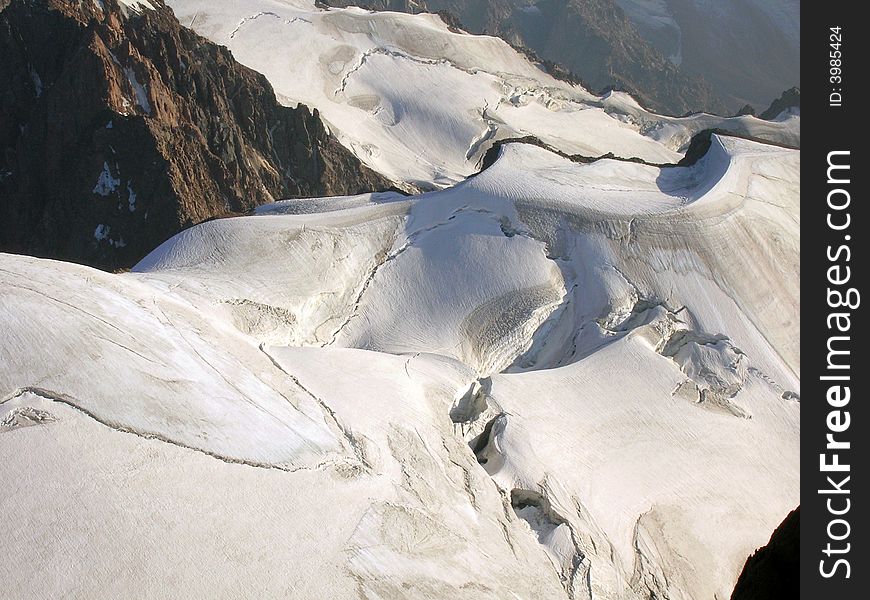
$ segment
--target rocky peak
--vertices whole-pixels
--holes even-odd
[[[796,86],[782,92],[780,97],[774,100],[771,104],[759,117],[769,120],[775,119],[783,112],[790,109],[800,109],[800,89]]]
[[[265,77],[237,63],[229,52],[181,26],[163,0],[12,0],[0,6],[0,80],[5,82],[0,94],[0,250],[43,255],[108,268],[128,267],[164,240],[185,227],[221,215],[239,213],[280,198],[349,194],[387,188],[391,183],[365,167],[331,136],[316,111],[281,106]]]

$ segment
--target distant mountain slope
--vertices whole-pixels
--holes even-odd
[[[615,0],[645,39],[657,47],[688,74],[703,74],[718,95],[732,110],[748,102],[760,110],[783,90],[800,84],[800,0]]]
[[[229,52],[182,27],[161,0],[81,2],[11,0],[0,13],[0,136],[0,249],[66,259],[106,268],[129,267],[161,242],[187,226],[228,213],[237,213],[284,197],[346,194],[388,188],[390,183],[363,165],[328,133],[315,110],[279,106],[267,78],[237,63]]]
[[[360,6],[373,9],[415,13],[444,11],[455,16],[469,32],[496,35],[516,45],[528,47],[543,59],[561,65],[575,74],[594,91],[609,87],[630,91],[644,106],[656,112],[677,115],[698,111],[704,111],[722,114],[734,111],[716,95],[707,81],[696,73],[687,72],[667,59],[666,55],[643,37],[614,0],[541,0],[534,2],[526,0],[350,0],[328,0],[322,3],[332,6]]]

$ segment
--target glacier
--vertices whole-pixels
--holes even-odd
[[[612,92],[599,97],[579,86],[556,80],[500,39],[451,31],[437,15],[372,12],[357,8],[321,10],[310,0],[252,0],[244,3],[225,0],[168,0],[181,23],[214,42],[228,47],[238,61],[266,75],[281,102],[292,106],[301,103],[317,109],[330,126],[332,132],[368,166],[412,190],[433,190],[453,185],[476,171],[489,145],[496,140],[533,136],[565,153],[596,157],[607,154],[659,164],[678,162],[694,134],[706,129],[717,129],[793,147],[799,146],[800,115],[774,123],[748,116],[725,118],[701,113],[684,117],[667,117],[648,112],[624,92]]]
[[[247,216],[203,222],[164,242],[128,272],[114,273],[47,259],[0,253],[0,480],[10,482],[1,498],[4,593],[14,597],[72,596],[366,598],[685,599],[729,597],[745,560],[799,502],[800,360],[800,115],[794,112],[775,121],[699,114],[678,118],[655,115],[621,92],[600,96],[551,77],[499,39],[451,31],[437,16],[320,8],[308,0],[169,0],[182,23],[231,50],[237,59],[267,76],[282,102],[315,107],[341,142],[404,191],[274,202]],[[715,129],[704,156],[685,157],[694,134]],[[124,2],[134,19],[150,2]]]
[[[267,205],[251,216],[211,221],[185,231],[160,246],[129,273],[111,274],[66,263],[13,255],[0,255],[2,348],[0,352],[0,471],[4,481],[29,480],[3,497],[2,539],[14,561],[4,561],[4,582],[13,595],[126,594],[147,584],[149,594],[191,596],[557,598],[727,597],[746,558],[799,500],[799,363],[797,309],[799,151],[716,135],[707,154],[692,167],[657,167],[610,159],[581,165],[530,144],[505,144],[493,166],[453,187],[413,197],[390,193]]]

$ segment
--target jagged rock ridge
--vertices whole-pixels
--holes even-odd
[[[776,118],[785,111],[790,109],[799,111],[800,107],[800,88],[793,87],[784,91],[778,99],[774,100],[768,108],[761,114],[761,118],[771,120]]]
[[[13,0],[0,12],[0,80],[5,81],[0,104],[0,250],[49,256],[107,268],[129,267],[158,244],[185,227],[217,216],[242,212],[279,198],[349,194],[387,188],[391,183],[364,166],[330,135],[316,111],[281,106],[265,77],[237,63],[226,48],[215,45],[180,25],[171,10],[158,0],[132,6],[114,0],[87,2]]]

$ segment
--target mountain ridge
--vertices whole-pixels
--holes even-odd
[[[330,134],[315,109],[281,107],[267,78],[237,63],[229,52],[179,25],[170,8],[155,0],[152,9],[138,11],[116,0],[78,4],[56,0],[35,4],[14,0],[0,14],[0,50],[7,58],[0,67],[0,77],[11,83],[0,97],[0,216],[0,249],[55,257],[108,268],[129,267],[161,242],[185,227],[214,217],[245,212],[261,204],[286,197],[340,195],[385,189],[392,183],[364,166]]]

